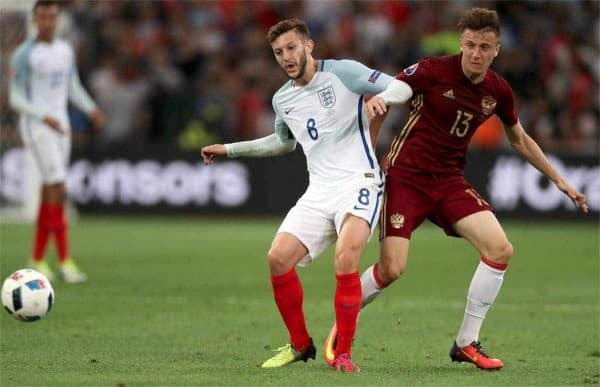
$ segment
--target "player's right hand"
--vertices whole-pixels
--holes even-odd
[[[578,191],[573,187],[565,181],[561,179],[560,181],[556,183],[557,188],[569,197],[578,208],[584,213],[588,213],[589,209],[586,196],[582,193]]]
[[[226,156],[227,152],[225,146],[222,144],[215,144],[206,146],[201,149],[201,153],[205,166],[213,163],[215,156]]]
[[[56,119],[52,117],[48,116],[44,117],[43,122],[52,129],[59,133],[63,134],[64,132],[61,127],[61,126],[60,122]]]
[[[374,96],[366,103],[366,107],[368,116],[370,118],[380,115],[384,115],[387,112],[388,108],[384,101],[381,97]]]

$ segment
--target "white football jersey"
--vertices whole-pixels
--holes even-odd
[[[58,119],[61,123],[61,127],[66,129],[70,128],[67,111],[67,106],[69,97],[79,108],[88,113],[96,107],[94,103],[81,86],[76,70],[73,49],[69,43],[60,39],[55,39],[50,43],[31,38],[21,44],[13,56],[11,63],[11,69],[13,78],[11,87],[25,98],[19,106],[24,121],[29,115],[39,119],[47,115]]]
[[[311,81],[303,86],[296,86],[293,80],[289,81],[274,94],[272,102],[276,114],[275,131],[281,139],[295,138],[302,147],[306,157],[310,183],[327,184],[335,184],[362,173],[373,173],[375,178],[381,172],[370,140],[368,120],[364,106],[364,94],[376,94],[383,91],[394,78],[388,75],[369,68],[354,60],[318,60],[318,70]]]

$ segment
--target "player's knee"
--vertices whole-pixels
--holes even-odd
[[[62,189],[58,192],[57,197],[58,202],[63,204],[66,203],[67,199],[67,192],[65,188],[63,186]]]
[[[284,253],[284,252],[277,248],[271,248],[267,255],[268,263],[270,270],[271,274],[283,274],[287,272],[292,268],[293,264],[290,264],[289,260]]]
[[[51,203],[62,204],[66,203],[67,197],[67,191],[64,183],[57,183],[50,185],[46,186],[46,189],[42,191],[45,200]]]
[[[358,269],[358,265],[359,259],[361,252],[360,246],[356,245],[352,245],[350,246],[344,247],[338,250],[335,257],[336,263],[336,267],[341,268],[346,268],[346,270],[350,270],[355,268]]]
[[[490,252],[487,258],[495,262],[508,263],[512,257],[514,253],[514,249],[512,244],[507,240],[506,240],[501,243],[497,244]]]
[[[382,280],[387,286],[399,278],[406,269],[406,262],[399,260],[385,260],[379,264],[379,274]]]

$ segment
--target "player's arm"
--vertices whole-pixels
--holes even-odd
[[[400,104],[404,103],[412,97],[413,91],[409,84],[397,79],[393,79],[386,88],[385,90],[379,93],[369,100],[366,105],[367,112],[370,117],[381,116],[385,117],[387,111],[387,107],[391,105]]]
[[[94,102],[82,85],[75,66],[74,63],[72,69],[70,76],[69,83],[69,99],[77,108],[86,113],[92,122],[97,127],[102,127],[105,121],[103,113],[99,110]]]
[[[205,165],[211,164],[216,156],[225,156],[229,158],[244,157],[266,157],[282,155],[293,151],[296,146],[296,139],[282,141],[276,132],[268,136],[254,140],[248,141],[244,141],[226,144],[214,144],[202,148],[201,152]]]
[[[586,196],[571,186],[558,172],[549,161],[539,146],[525,131],[518,120],[514,125],[509,125],[503,124],[504,130],[512,147],[516,150],[516,152],[524,158],[556,185],[557,188],[568,196],[575,204],[579,208],[586,214],[588,211],[588,206],[586,202]]]
[[[396,79],[389,75],[370,68],[354,60],[341,60],[339,61],[326,61],[331,63],[331,69],[340,79],[348,89],[358,94],[370,94],[375,96],[366,103],[367,112],[369,116],[382,115],[387,111],[387,106],[404,103],[412,97],[412,89],[406,82]]]
[[[387,116],[388,112],[387,111],[381,115],[369,116],[369,130],[371,139],[371,143],[374,149],[376,146],[379,132],[384,120]]]
[[[275,124],[275,133],[265,137],[254,140],[238,142],[227,144],[216,144],[207,146],[202,148],[201,152],[203,160],[206,165],[211,164],[216,156],[225,156],[229,158],[242,157],[264,157],[277,156],[292,152],[295,148],[297,143],[287,125],[276,115]]]
[[[30,73],[29,66],[27,62],[27,55],[24,50],[19,50],[12,56],[10,65],[11,79],[9,90],[9,100],[11,108],[20,113],[28,116],[45,123],[50,127],[58,132],[62,132],[60,122],[55,118],[49,115],[43,110],[31,103],[27,97],[27,85],[29,81]]]

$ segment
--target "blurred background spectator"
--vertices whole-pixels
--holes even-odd
[[[98,133],[90,132],[87,120],[73,110],[74,152],[93,147],[121,146],[158,142],[185,150],[199,149],[202,145],[264,136],[273,130],[272,94],[287,80],[274,60],[265,38],[268,28],[282,18],[299,17],[307,20],[316,44],[315,58],[353,58],[393,75],[425,56],[458,53],[458,36],[455,25],[463,8],[481,5],[497,9],[503,22],[501,53],[492,67],[511,83],[516,94],[520,118],[527,130],[547,151],[562,154],[599,154],[599,109],[598,92],[600,45],[599,1],[478,2],[465,0],[461,2],[308,0],[304,1],[229,0],[95,1],[73,0],[64,2],[61,34],[74,44],[82,80],[90,89],[107,117],[106,127]],[[8,107],[8,61],[15,48],[27,35],[27,10],[14,10],[4,4],[0,15],[1,71],[0,122],[1,148],[19,145],[16,114]],[[476,147],[507,147],[497,119],[491,119],[478,132],[473,141]],[[386,121],[379,144],[380,150],[385,150],[403,123],[406,108],[395,109]]]

